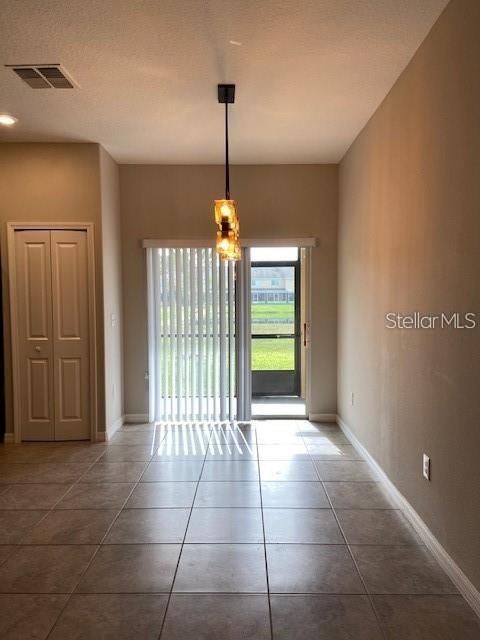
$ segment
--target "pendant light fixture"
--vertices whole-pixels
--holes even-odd
[[[216,242],[216,250],[222,259],[227,260],[239,260],[241,256],[239,237],[239,219],[237,214],[235,201],[230,198],[229,169],[229,150],[228,127],[228,105],[234,103],[235,99],[235,85],[231,84],[218,84],[218,102],[225,105],[225,199],[215,200],[215,220],[218,228]]]

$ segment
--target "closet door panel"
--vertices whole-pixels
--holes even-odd
[[[90,439],[89,371],[88,277],[86,231],[51,231],[52,276],[53,342],[54,364],[55,411],[55,439],[60,440]]]
[[[54,429],[55,416],[54,405],[53,370],[52,309],[51,272],[51,254],[50,231],[19,231],[15,233],[15,249],[17,324],[11,331],[17,331],[20,387],[17,391],[20,395],[20,416],[22,440],[53,440],[55,436]]]

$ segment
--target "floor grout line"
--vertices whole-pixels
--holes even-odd
[[[338,518],[330,498],[325,488],[323,481],[322,482],[322,486],[332,509],[333,514],[340,531],[345,541],[345,544],[351,559],[365,591],[368,600],[383,639],[386,640],[386,634],[380,622],[380,619],[374,606],[373,600],[368,590],[364,579],[361,573],[357,562],[352,552],[346,536]]]
[[[349,546],[347,538],[339,520],[330,497],[326,489],[324,481],[320,476],[317,466],[314,463],[314,467],[318,477],[331,508],[338,527],[345,542],[347,549],[357,573],[363,586],[366,595],[378,626],[380,632],[384,640],[386,640],[386,633],[381,625],[379,616],[374,606],[373,599],[369,593],[364,579],[361,573],[358,565]]]
[[[86,596],[109,595],[137,595],[141,596],[154,595],[168,595],[170,591],[124,591],[120,592],[106,591],[99,591],[86,593],[56,592],[45,592],[37,591],[35,592],[1,591],[0,596],[8,595],[19,596]],[[362,592],[348,591],[296,591],[292,592],[288,591],[270,591],[271,595],[276,596],[348,596],[350,597],[355,596],[365,598],[368,594]],[[402,597],[421,597],[428,598],[433,596],[446,598],[457,597],[464,601],[463,596],[457,591],[449,593],[442,592],[430,593],[420,593],[412,591],[395,592],[395,593],[378,591],[370,594],[373,596],[388,596],[389,598]],[[232,595],[267,596],[267,592],[263,591],[185,591],[174,592],[175,597],[185,595],[196,596],[211,595]]]
[[[85,568],[81,573],[76,583],[73,587],[63,606],[60,611],[45,640],[48,640],[68,605],[71,599],[82,580],[91,566],[99,551],[102,546],[104,541],[122,512],[122,510],[134,491],[136,487],[140,482],[140,480],[144,471],[143,471],[122,504],[116,515],[106,530],[98,545],[92,545],[97,547]],[[87,473],[98,461],[97,459],[85,472],[81,477]],[[156,433],[154,430],[154,441],[152,445],[155,449],[155,443]],[[145,465],[145,470],[149,464],[148,461]],[[76,484],[80,484],[80,477]]]
[[[175,582],[182,555],[189,526],[194,507],[195,502],[204,467],[210,441],[212,437],[212,433],[214,426],[208,431],[208,440],[206,447],[205,455],[196,485],[186,525],[185,530],[178,557],[169,592],[160,630],[158,636],[158,640],[161,640],[163,633],[171,600]]]
[[[68,483],[69,487],[62,495],[47,511],[44,516],[29,529],[22,537],[17,544],[20,546],[26,546],[22,544],[23,539],[36,527],[44,521],[51,513],[55,511],[55,508],[63,499],[80,481],[83,476],[96,464],[97,460],[94,460],[90,465],[77,479],[73,484]],[[24,484],[30,484],[29,482]],[[37,484],[43,484],[42,482]],[[39,511],[43,511],[40,508]]]
[[[49,543],[27,545],[32,547],[63,546],[83,546],[96,547],[70,593],[38,594],[29,593],[28,595],[58,595],[67,596],[64,603],[47,635],[50,638],[77,589],[103,546],[174,545],[180,548],[171,584],[168,591],[149,592],[115,592],[116,595],[161,595],[167,597],[158,639],[162,638],[172,596],[181,596],[232,595],[267,596],[271,639],[273,640],[273,624],[271,596],[310,596],[314,597],[332,595],[366,597],[383,638],[386,637],[374,600],[374,596],[385,595],[391,597],[414,596],[418,597],[435,595],[447,598],[454,596],[463,597],[457,593],[422,594],[414,593],[370,593],[368,589],[352,550],[353,546],[370,547],[410,547],[425,546],[420,542],[408,542],[392,544],[366,543],[355,545],[350,544],[340,522],[339,516],[342,511],[404,511],[397,508],[381,508],[335,507],[325,485],[347,483],[351,484],[374,483],[382,485],[381,481],[375,479],[361,480],[323,480],[317,467],[317,463],[348,462],[364,462],[362,458],[353,460],[320,460],[313,454],[307,453],[305,458],[298,460],[294,458],[279,460],[261,459],[259,453],[262,447],[277,446],[273,443],[258,443],[255,426],[251,425],[255,435],[255,443],[247,442],[249,448],[255,447],[257,454],[256,458],[243,459],[238,460],[234,457],[226,457],[220,460],[209,457],[212,440],[216,426],[211,426],[207,429],[201,431],[201,435],[209,438],[205,453],[201,458],[189,459],[175,458],[165,461],[156,459],[155,453],[162,442],[175,431],[166,429],[158,442],[153,448],[153,453],[149,460],[135,461],[114,461],[109,464],[136,462],[145,466],[136,482],[123,482],[101,481],[87,482],[83,479],[108,451],[106,446],[95,460],[86,463],[64,462],[50,462],[38,463],[34,461],[9,463],[27,466],[33,464],[48,464],[61,465],[86,464],[86,468],[73,483],[49,482],[14,482],[0,483],[0,491],[3,486],[20,485],[64,485],[69,488],[47,509],[0,509],[0,512],[33,511],[47,511],[44,515],[19,538],[19,543],[1,545],[15,548],[11,556],[3,561],[2,565],[16,555],[22,547],[27,547],[22,541],[53,512],[86,511],[116,511],[116,514],[107,528],[99,543],[74,545],[68,543],[60,544]],[[267,592],[223,591],[204,592],[192,591],[183,591],[173,592],[184,548],[189,545],[250,545],[259,546],[260,542],[208,542],[187,542],[187,535],[194,509],[227,510],[241,509],[261,512],[264,554],[267,588]],[[268,545],[325,546],[346,547],[364,590],[364,593],[314,592],[286,592],[271,591],[270,584],[265,523],[265,509],[278,510],[301,511],[305,510],[326,511],[331,510],[344,541],[340,543],[298,542],[273,542]],[[188,510],[189,512],[181,544],[177,542],[168,542],[106,543],[107,537],[123,512],[146,510]],[[78,485],[88,486],[95,484],[132,484],[130,491],[119,507],[114,508],[72,509],[57,509],[58,504]],[[128,502],[139,484],[148,484],[177,483],[181,482],[195,483],[195,490],[190,506],[178,507],[165,506],[157,507],[127,507]],[[329,506],[322,507],[310,506],[293,507],[287,506],[266,507],[264,504],[263,483],[290,484],[312,483],[321,485]],[[260,506],[196,506],[195,502],[201,483],[258,484],[260,499]],[[258,480],[202,480],[206,462],[256,462]],[[194,462],[196,460],[202,464],[197,480],[164,480],[142,481],[143,476],[150,465],[156,463]],[[262,463],[270,462],[308,462],[313,466],[316,479],[291,480],[275,479],[262,482],[261,475]],[[235,447],[235,442],[224,442],[225,447]],[[135,443],[111,446],[136,447]],[[304,435],[298,434],[308,451]],[[99,592],[91,595],[114,594],[114,592]],[[155,445],[157,431],[152,431]],[[287,442],[282,446],[293,446]],[[22,595],[16,591],[11,595]]]
[[[99,543],[14,543],[1,544],[0,546],[14,547],[19,549],[31,547],[74,547],[105,546],[113,547],[132,546],[178,546],[182,541],[172,542],[129,542],[125,543],[113,542],[103,542]],[[297,542],[287,541],[283,542],[274,541],[265,543],[268,545],[275,546],[311,546],[334,547],[345,547],[349,546],[362,547],[382,547],[386,548],[397,547],[425,547],[424,543],[397,543],[393,544],[371,543],[354,543],[350,544],[346,543],[304,542]],[[262,541],[253,542],[225,541],[220,542],[216,541],[199,541],[185,542],[184,546],[218,545],[255,546],[261,545]],[[126,510],[122,508],[117,515]],[[191,508],[184,508],[185,512]]]
[[[260,459],[257,460],[258,466],[258,477],[260,497],[260,503],[262,523],[264,553],[266,577],[267,586],[268,608],[271,640],[273,640],[273,623],[270,590],[268,563],[265,528],[264,513],[263,501]],[[258,443],[256,431],[255,434],[257,453],[258,457]]]

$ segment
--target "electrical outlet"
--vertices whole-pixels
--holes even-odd
[[[425,479],[430,480],[430,458],[425,454],[423,454],[423,475]]]
[[[351,405],[354,406],[354,392],[351,392]]]

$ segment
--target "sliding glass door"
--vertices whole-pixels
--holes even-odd
[[[149,408],[149,420],[159,422],[248,421],[251,416],[251,397],[302,396],[301,388],[300,291],[301,270],[300,253],[296,247],[278,248],[242,248],[242,261],[237,263],[221,261],[213,248],[147,247],[148,300]]]

